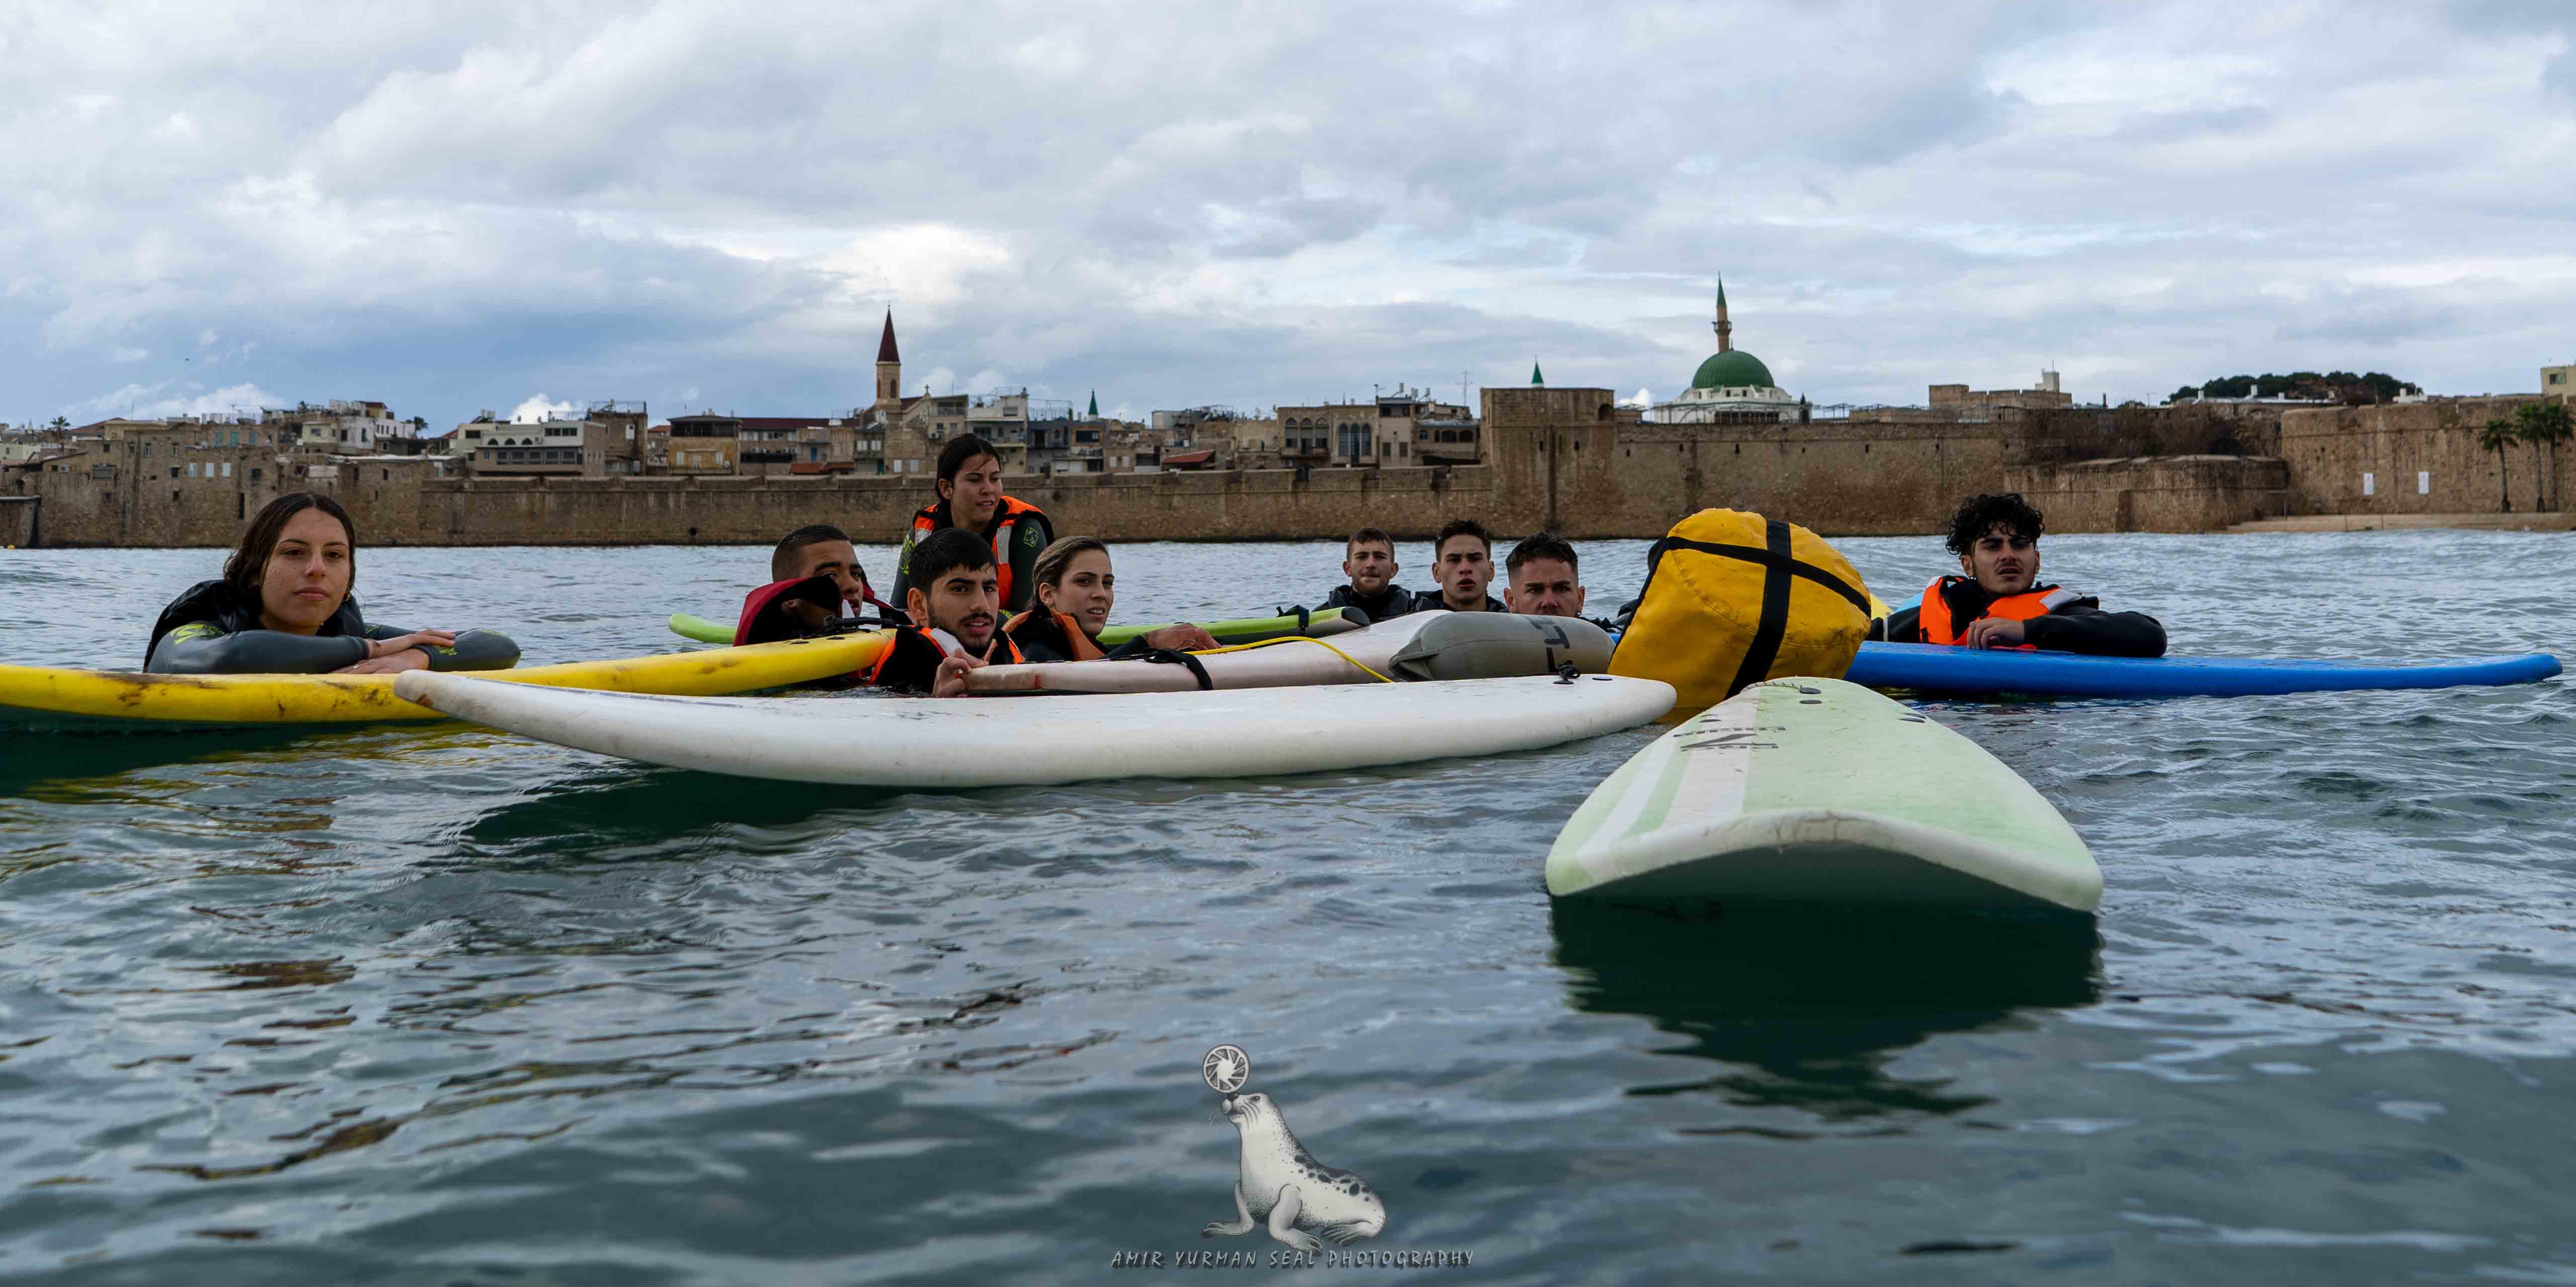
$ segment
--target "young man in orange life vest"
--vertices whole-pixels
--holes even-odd
[[[913,625],[901,628],[864,679],[869,685],[936,697],[964,696],[966,673],[989,664],[1017,664],[1024,659],[1008,637],[1001,633],[997,566],[985,539],[965,529],[947,528],[923,537],[912,553],[917,582],[906,590],[905,601]]]
[[[1953,519],[1946,547],[1959,557],[1963,575],[1940,577],[1927,586],[1918,605],[1896,611],[1882,623],[1873,622],[1871,638],[1972,647],[2050,650],[2125,657],[2157,657],[2165,653],[2166,635],[2159,622],[2139,612],[2102,612],[2096,598],[2039,582],[2042,516],[2017,494],[1979,495],[1964,503]]]
[[[899,557],[892,598],[897,605],[906,604],[906,592],[922,583],[911,565],[917,543],[937,531],[959,527],[987,539],[997,567],[1001,609],[1014,613],[1028,609],[1034,595],[1034,560],[1054,539],[1047,517],[1036,507],[1003,494],[1000,457],[991,443],[977,435],[965,434],[950,441],[939,454],[936,486],[940,500],[916,512]]]

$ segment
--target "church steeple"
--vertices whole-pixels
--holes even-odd
[[[1728,308],[1721,275],[1718,280],[1715,307],[1714,327],[1718,341],[1718,352],[1723,353],[1732,351],[1731,337],[1732,325],[1728,315]]]
[[[876,364],[876,405],[883,407],[900,403],[900,369],[901,363],[889,307],[886,313]]]

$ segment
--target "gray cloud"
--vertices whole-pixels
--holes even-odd
[[[1098,11],[1033,4],[550,6],[531,10],[345,11],[320,24],[287,7],[207,10],[184,23],[120,5],[0,15],[14,89],[0,112],[0,368],[18,417],[128,397],[152,407],[246,387],[286,397],[379,396],[439,424],[536,395],[691,400],[746,411],[846,407],[868,397],[876,322],[893,305],[915,378],[940,368],[1137,406],[1365,396],[1371,383],[1519,383],[1537,358],[1554,381],[1672,394],[1706,350],[1710,277],[1726,271],[1741,343],[1819,402],[1919,400],[1927,382],[2021,383],[2052,360],[2083,391],[2149,397],[2223,370],[2380,365],[2441,390],[2528,386],[2576,292],[2576,188],[2533,180],[2576,146],[2566,8],[2498,2],[2289,11],[2249,26],[2241,6],[2183,2],[2094,10],[2017,3],[1189,6]]]

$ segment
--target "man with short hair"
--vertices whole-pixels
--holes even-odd
[[[939,530],[962,528],[986,537],[996,561],[1002,607],[1009,612],[1025,611],[1033,600],[1034,584],[1030,571],[1038,555],[1055,539],[1050,522],[1040,509],[1003,493],[999,451],[983,437],[969,433],[950,440],[939,454],[935,486],[940,499],[916,512],[899,555],[893,598],[897,604],[907,603],[906,592],[918,582],[911,561],[918,542]]]
[[[1417,608],[1415,593],[1393,583],[1400,568],[1395,559],[1393,539],[1385,532],[1371,526],[1354,531],[1346,542],[1346,557],[1341,566],[1349,582],[1332,590],[1317,610],[1352,609],[1364,614],[1371,623],[1411,613]]]
[[[2102,612],[2096,598],[2038,582],[2043,517],[2017,493],[1975,495],[1954,514],[1946,547],[1959,558],[1962,575],[1938,577],[1927,586],[1918,605],[1896,611],[1882,623],[1873,623],[1871,637],[1903,642],[1989,648],[2061,651],[2127,657],[2158,657],[2166,651],[2166,634],[2157,620],[2139,612]]]
[[[827,524],[812,524],[799,528],[784,537],[773,550],[771,565],[772,581],[799,581],[818,576],[829,577],[840,590],[848,615],[858,615],[868,603],[877,602],[851,540],[841,529]]]
[[[875,598],[851,542],[838,527],[815,523],[793,531],[773,548],[771,567],[772,581],[747,593],[733,642],[739,645],[822,634],[843,626],[845,619],[858,616],[867,604],[874,604],[888,617],[898,615],[892,607]]]
[[[1577,553],[1572,545],[1551,533],[1541,532],[1517,542],[1507,559],[1505,600],[1511,612],[1523,615],[1581,617],[1586,591],[1579,578]]]
[[[1459,518],[1444,524],[1435,540],[1435,571],[1439,588],[1416,596],[1415,610],[1443,608],[1453,611],[1506,612],[1505,605],[1485,592],[1494,570],[1490,555],[1490,538],[1482,525],[1471,519]]]
[[[1023,658],[1001,630],[997,566],[986,538],[963,528],[946,528],[925,536],[912,551],[916,582],[906,590],[906,609],[914,624],[899,629],[866,677],[869,685],[939,697],[963,696],[966,673],[988,664],[1019,663]]]

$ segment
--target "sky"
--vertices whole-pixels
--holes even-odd
[[[1723,273],[1739,345],[1816,403],[1922,403],[1928,383],[2027,388],[2049,366],[2080,399],[2160,401],[2178,386],[2237,372],[2382,369],[2437,393],[2536,390],[2540,365],[2576,361],[2576,5],[2549,0],[2365,3],[1613,3],[765,3],[759,4],[22,4],[0,11],[0,421],[188,413],[336,398],[378,399],[440,431],[483,410],[529,416],[603,397],[754,415],[839,413],[872,400],[877,328],[893,310],[910,392],[1030,391],[1120,415],[1217,402],[1248,411],[1416,387],[1447,395],[1529,378],[1669,400],[1712,347],[1711,293]]]

